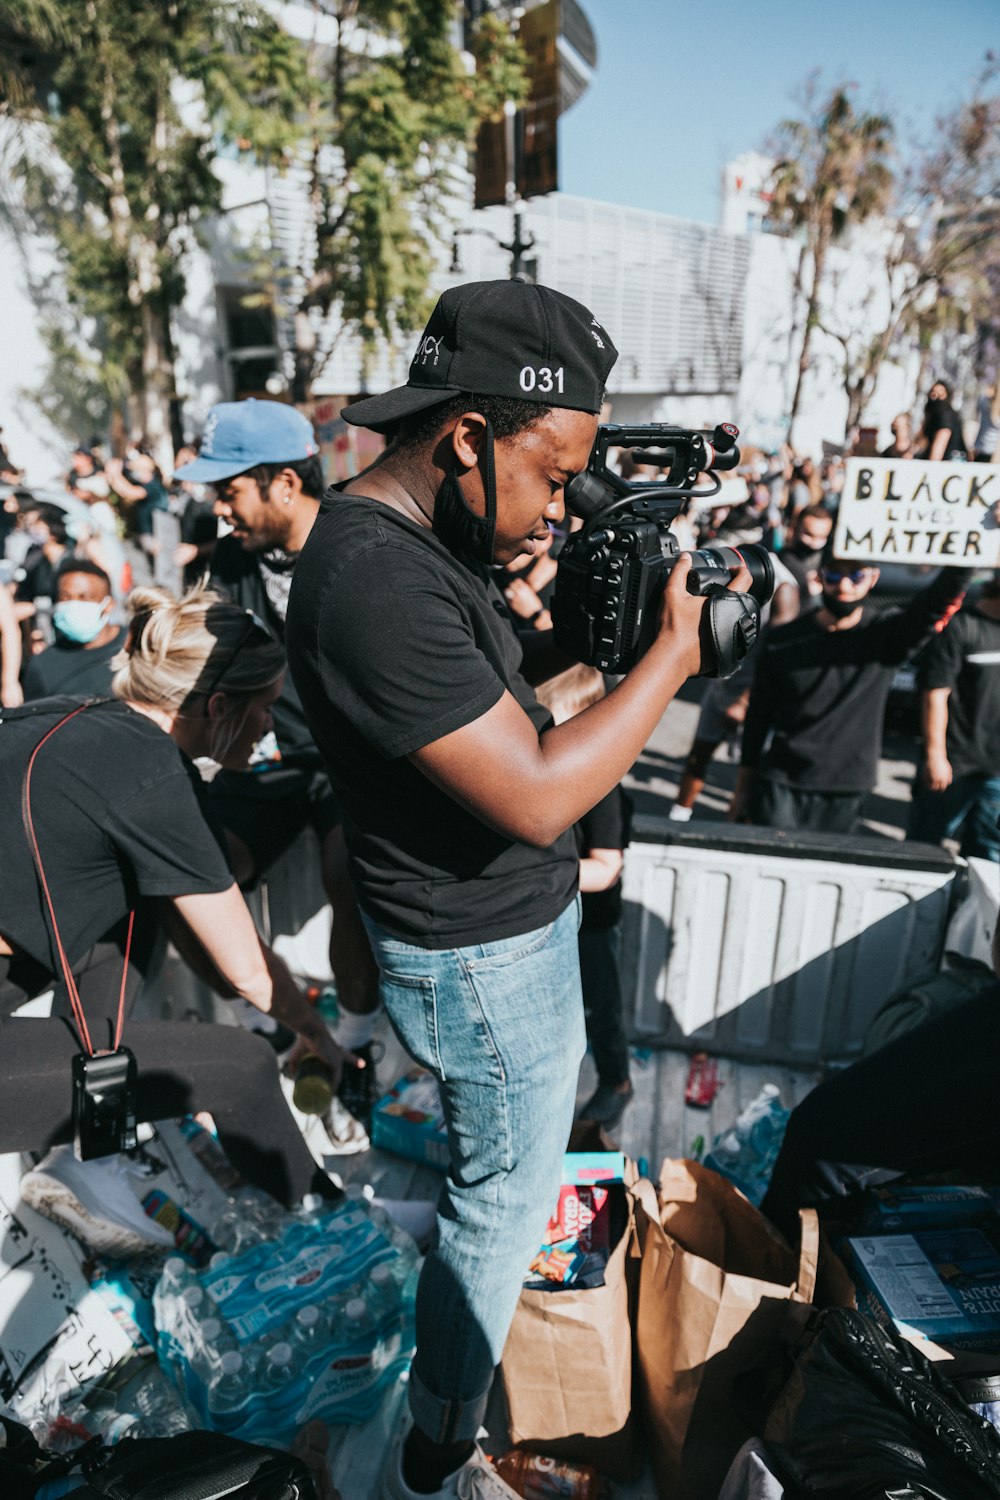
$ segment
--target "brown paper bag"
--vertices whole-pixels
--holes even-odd
[[[853,1286],[833,1256],[821,1269],[819,1220],[812,1210],[802,1214],[802,1242],[798,1255],[734,1186],[718,1174],[692,1161],[664,1161],[657,1190],[647,1181],[635,1185],[636,1229],[641,1268],[635,1330],[637,1369],[648,1447],[660,1494],[671,1499],[717,1495],[732,1457],[750,1434],[733,1407],[732,1384],[736,1376],[754,1364],[787,1323],[790,1303],[812,1304],[821,1282],[820,1304],[853,1305]]]
[[[636,1476],[641,1463],[632,1410],[632,1344],[629,1284],[637,1273],[634,1212],[628,1188],[624,1188],[630,1206],[625,1230],[610,1256],[603,1287],[552,1292],[526,1289],[522,1292],[504,1351],[501,1372],[509,1413],[511,1442],[592,1465],[620,1480]]]

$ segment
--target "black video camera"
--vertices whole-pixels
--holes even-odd
[[[588,469],[571,480],[566,489],[567,508],[586,522],[582,530],[571,534],[561,550],[552,609],[555,641],[566,653],[609,674],[625,673],[640,659],[658,632],[659,601],[669,573],[682,553],[669,528],[687,497],[711,495],[722,487],[715,471],[733,469],[739,464],[738,428],[726,422],[709,433],[662,424],[600,426]],[[690,592],[712,596],[707,622],[716,660],[705,675],[730,676],[753,647],[759,635],[760,610],[774,592],[774,574],[770,554],[760,545],[707,547],[691,552]],[[631,448],[635,459],[666,471],[657,482],[625,480],[607,466],[608,448]],[[749,596],[729,592],[730,568],[745,563],[753,578]],[[714,480],[714,490],[696,484],[704,473]]]

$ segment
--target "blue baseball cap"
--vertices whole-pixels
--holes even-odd
[[[290,463],[316,455],[319,450],[312,425],[295,407],[283,403],[249,398],[239,402],[217,404],[210,409],[204,426],[198,458],[176,469],[174,478],[209,483],[225,480],[261,464]]]

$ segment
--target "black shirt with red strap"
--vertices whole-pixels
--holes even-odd
[[[71,965],[131,910],[138,898],[219,892],[233,885],[222,834],[206,810],[198,771],[169,736],[147,717],[113,699],[77,714],[40,750],[31,775],[31,808],[37,841],[64,947]],[[0,714],[0,846],[3,850],[3,877],[0,881],[0,933],[14,948],[53,973],[59,972],[48,916],[22,814],[22,783],[34,746],[81,700],[63,697],[48,699]]]

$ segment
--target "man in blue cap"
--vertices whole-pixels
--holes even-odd
[[[320,838],[322,883],[333,910],[330,953],[341,1012],[337,1030],[351,1040],[343,1044],[365,1061],[365,1069],[346,1069],[338,1092],[350,1118],[334,1121],[334,1143],[340,1151],[363,1149],[377,1085],[374,1035],[378,1010],[377,972],[347,872],[341,810],[289,673],[273,710],[274,741],[259,747],[250,774],[221,771],[212,782],[209,795],[227,833],[236,878],[242,886],[261,875],[309,824]],[[207,416],[198,458],[176,469],[176,478],[213,486],[217,512],[233,529],[218,542],[210,564],[211,584],[252,611],[283,644],[292,571],[318,514],[324,479],[313,427],[293,406],[254,399],[216,405]]]
[[[601,323],[581,303],[548,288],[506,280],[455,287],[443,294],[417,346],[406,385],[345,409],[344,417],[392,439],[381,461],[327,497],[297,566],[287,623],[288,658],[309,721],[343,802],[351,871],[380,969],[383,1004],[406,1047],[439,1081],[452,1159],[439,1204],[436,1242],[426,1258],[416,1297],[417,1350],[408,1388],[414,1427],[390,1463],[384,1494],[392,1500],[432,1495],[448,1500],[510,1500],[512,1494],[475,1443],[522,1283],[557,1198],[585,1038],[577,943],[578,854],[572,825],[626,775],[682,681],[701,670],[700,624],[704,600],[687,592],[688,559],[678,561],[666,586],[658,639],[609,696],[557,728],[530,686],[568,665],[541,631],[522,642],[490,570],[532,552],[564,513],[563,488],[588,463],[615,349]]]

